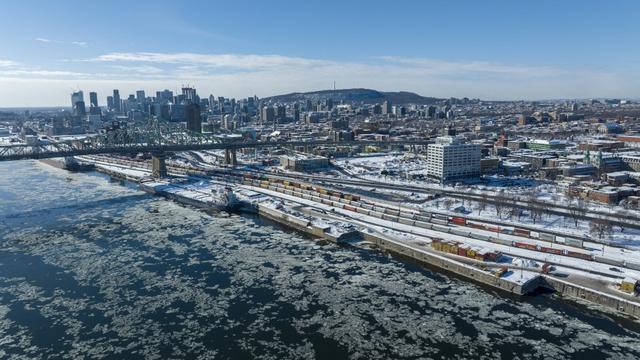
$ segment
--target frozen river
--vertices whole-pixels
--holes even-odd
[[[34,162],[0,163],[0,358],[204,358],[329,359],[416,358],[514,358],[637,359],[640,355],[640,327],[544,294],[516,300],[463,281],[441,275],[377,252],[319,243],[254,217],[232,215],[214,217],[112,182],[98,174],[71,174]]]

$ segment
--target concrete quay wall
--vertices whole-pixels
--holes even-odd
[[[635,318],[640,319],[640,303],[631,301],[614,295],[605,293],[578,285],[547,275],[541,278],[540,286],[555,290],[559,294],[568,298],[582,299],[605,307]]]

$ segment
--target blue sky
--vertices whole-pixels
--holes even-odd
[[[619,97],[640,98],[640,49],[637,45],[640,32],[640,1],[546,1],[454,1],[252,1],[37,1],[23,0],[3,3],[0,21],[0,106],[67,105],[72,89],[98,90],[101,103],[112,88],[119,88],[124,95],[141,88],[149,92],[164,88],[175,89],[183,84],[192,84],[201,94],[240,97],[330,88],[335,80],[339,88],[366,87],[382,90],[409,90],[428,96],[479,97],[485,99],[521,99]]]

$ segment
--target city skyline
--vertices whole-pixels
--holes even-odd
[[[640,5],[630,1],[620,1],[614,7],[598,1],[568,1],[558,4],[548,1],[524,4],[501,1],[486,5],[469,1],[416,3],[401,2],[392,7],[383,2],[325,2],[320,6],[300,8],[288,1],[266,4],[250,1],[238,4],[191,1],[178,8],[165,1],[156,1],[153,7],[121,1],[88,6],[76,1],[55,4],[39,1],[5,4],[5,12],[15,15],[0,24],[0,30],[13,35],[0,39],[0,107],[39,106],[65,106],[74,90],[97,91],[103,102],[105,95],[118,88],[125,94],[166,88],[175,91],[185,84],[193,85],[202,93],[240,98],[329,89],[335,81],[338,88],[369,88],[384,91],[412,91],[424,96],[479,98],[489,100],[534,100],[556,98],[640,98],[638,51],[629,46],[640,27],[633,17]]]

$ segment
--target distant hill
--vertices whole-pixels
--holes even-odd
[[[382,92],[370,89],[357,88],[355,89],[325,90],[301,93],[299,92],[263,98],[262,101],[273,102],[289,102],[310,100],[316,102],[331,99],[335,102],[359,102],[367,104],[381,103],[387,100],[394,104],[434,104],[445,99],[426,97],[410,92],[403,91],[397,92]]]

